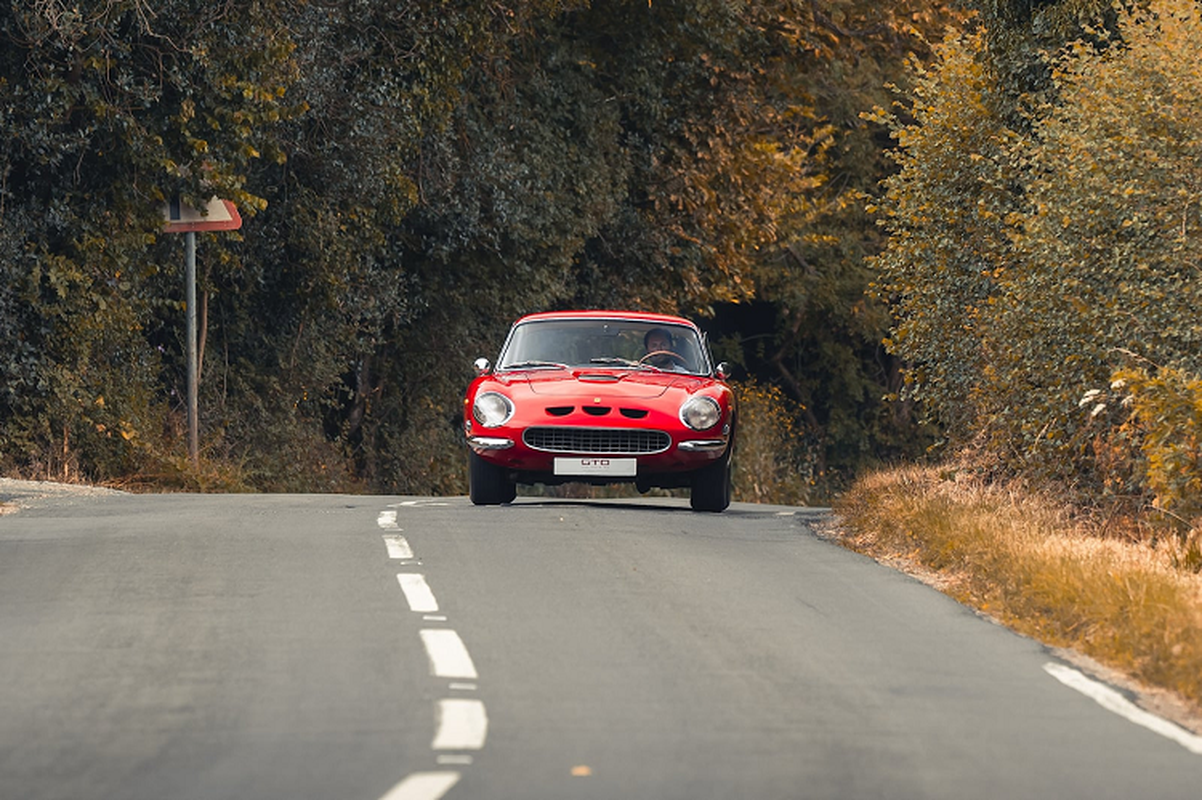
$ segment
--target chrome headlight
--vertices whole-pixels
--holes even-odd
[[[710,429],[720,421],[721,415],[721,410],[718,403],[713,399],[707,396],[692,396],[681,406],[679,417],[684,424],[693,430],[702,431]]]
[[[473,407],[473,415],[476,421],[483,426],[489,428],[497,427],[508,421],[514,413],[514,405],[507,397],[495,392],[485,392],[476,397]]]

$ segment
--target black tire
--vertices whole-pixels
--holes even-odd
[[[730,505],[732,493],[731,447],[720,459],[709,465],[692,473],[690,503],[693,511],[722,512]]]
[[[516,483],[508,477],[504,469],[485,460],[473,451],[469,450],[469,493],[471,501],[474,505],[494,505],[512,502],[516,496]]]

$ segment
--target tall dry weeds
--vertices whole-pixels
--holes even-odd
[[[877,557],[907,558],[939,573],[948,594],[993,616],[1014,629],[1052,645],[1077,650],[1149,684],[1173,690],[1194,703],[1202,705],[1202,579],[1191,569],[1182,569],[1181,545],[1173,541],[1137,541],[1097,537],[1089,525],[1052,500],[953,477],[932,468],[907,467],[863,477],[835,506],[842,522],[845,545]]]

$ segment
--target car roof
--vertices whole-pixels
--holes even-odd
[[[525,315],[516,320],[515,325],[528,322],[554,320],[576,320],[617,319],[628,321],[645,322],[655,324],[669,324],[682,325],[697,329],[696,325],[687,319],[677,316],[650,312],[607,310],[578,310],[576,311],[564,311],[542,312]]]

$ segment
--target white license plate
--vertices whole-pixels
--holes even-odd
[[[565,457],[556,457],[554,461],[554,474],[558,476],[592,476],[633,477],[637,475],[637,458]]]

